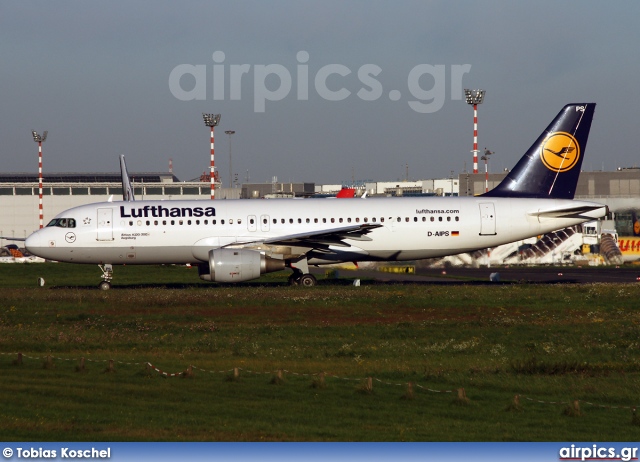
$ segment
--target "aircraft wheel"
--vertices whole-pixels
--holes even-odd
[[[111,284],[107,281],[102,281],[98,286],[100,290],[104,290],[105,291],[111,289]]]
[[[316,286],[317,282],[316,278],[311,274],[305,274],[300,278],[299,283],[301,285],[307,287]]]

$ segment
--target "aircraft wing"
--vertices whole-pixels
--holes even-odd
[[[371,241],[371,238],[366,235],[374,229],[381,227],[381,224],[363,224],[350,226],[297,234],[281,236],[264,240],[262,243],[268,245],[278,245],[302,247],[317,248],[326,248],[330,246],[351,247],[343,240]]]
[[[27,238],[22,238],[10,237],[0,236],[0,239],[12,241],[25,241],[26,239]]]
[[[283,255],[288,258],[299,257],[312,250],[323,253],[331,253],[335,252],[329,247],[352,247],[344,240],[367,241],[372,241],[368,235],[372,230],[384,225],[368,223],[314,231],[313,232],[285,235],[263,239],[231,238],[233,239],[205,238],[195,243],[192,250],[194,257],[202,261],[206,261],[210,250],[214,248],[233,248],[270,249],[271,253]]]

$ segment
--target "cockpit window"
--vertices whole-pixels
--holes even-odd
[[[69,218],[56,218],[52,220],[47,224],[47,227],[53,227],[70,228],[74,228],[76,227],[76,223],[75,219]]]

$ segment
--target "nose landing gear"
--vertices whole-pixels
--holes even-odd
[[[111,264],[106,264],[104,265],[98,265],[101,270],[103,274],[102,276],[103,280],[99,283],[98,288],[101,290],[107,290],[111,289],[111,285],[110,281],[112,280],[113,276],[113,268]]]

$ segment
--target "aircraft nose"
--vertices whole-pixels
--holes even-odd
[[[25,247],[28,252],[34,255],[37,255],[39,250],[42,246],[42,238],[41,233],[35,232],[26,238],[25,243]]]

